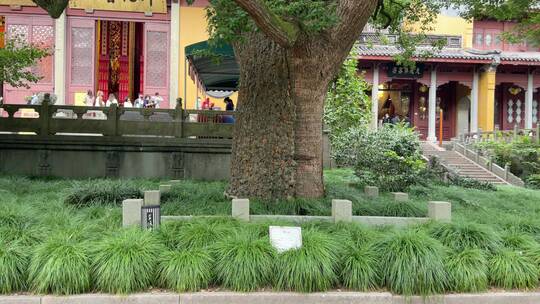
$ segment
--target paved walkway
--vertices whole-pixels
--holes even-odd
[[[428,142],[422,142],[421,146],[423,154],[428,158],[431,156],[438,156],[442,163],[455,170],[460,176],[494,184],[497,185],[508,185],[508,183],[494,174],[456,151],[449,151],[435,144]]]
[[[395,296],[387,292],[375,293],[335,292],[306,294],[261,292],[255,293],[211,292],[202,292],[189,294],[157,293],[139,294],[127,296],[95,294],[82,295],[62,297],[50,296],[0,296],[0,304],[185,304],[275,304],[354,304],[358,303],[365,304],[498,304],[540,304],[540,292],[505,292],[470,294],[457,294],[436,296],[427,298]]]

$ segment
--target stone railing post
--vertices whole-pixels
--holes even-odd
[[[348,200],[338,200],[334,199],[333,201],[332,199],[332,217],[335,223],[342,222],[352,222],[352,202]]]
[[[183,137],[183,133],[184,115],[182,105],[182,98],[178,98],[176,99],[175,112],[175,128],[174,133],[176,138],[181,138]]]
[[[537,124],[535,136],[535,139],[536,143],[540,143],[540,121],[538,121]]]
[[[434,201],[430,201],[428,204],[428,217],[433,220],[437,221],[446,222],[451,222],[451,203],[447,202]]]
[[[250,203],[249,199],[233,199],[232,202],[232,217],[239,220],[246,221],[250,222]]]
[[[107,114],[107,132],[103,135],[112,136],[117,136],[118,134],[118,122],[119,124],[118,106],[115,104],[111,104]]]
[[[506,163],[504,168],[505,172],[504,177],[505,181],[507,181],[509,176],[510,171],[510,167],[508,163]]]
[[[134,226],[141,227],[141,209],[143,205],[143,199],[128,199],[123,201],[122,206],[122,221],[123,227]]]
[[[517,123],[515,126],[514,124],[513,133],[513,140],[516,140],[518,135],[518,128]]]
[[[48,136],[50,133],[50,121],[51,117],[50,98],[50,94],[45,92],[43,101],[39,111],[40,123],[40,130],[39,135],[44,136]]]
[[[377,198],[379,195],[379,188],[375,186],[365,186],[364,189],[364,193],[367,197],[372,198]]]

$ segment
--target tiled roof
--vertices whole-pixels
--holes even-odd
[[[486,51],[471,49],[455,48],[445,47],[440,50],[436,50],[430,47],[418,46],[416,52],[416,56],[420,58],[424,53],[429,52],[428,60],[433,59],[468,60],[474,60],[499,62],[503,61],[536,62],[540,62],[540,52],[512,52],[490,51]],[[394,45],[369,45],[361,44],[358,48],[358,53],[360,57],[370,56],[381,57],[392,57],[402,52],[400,48]]]

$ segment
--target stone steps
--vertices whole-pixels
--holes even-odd
[[[455,170],[460,176],[498,185],[507,185],[508,183],[499,177],[474,162],[473,161],[454,151],[448,151],[427,142],[421,144],[423,155],[427,157],[435,156],[439,157],[441,161],[449,167]]]

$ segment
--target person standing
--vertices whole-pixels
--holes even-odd
[[[108,99],[105,106],[109,107],[113,104],[114,104],[118,105],[118,101],[115,96],[114,93],[110,93],[108,97]]]
[[[139,92],[137,100],[136,98],[134,102],[134,107],[137,108],[142,108],[144,105],[144,98],[142,94],[140,93]]]
[[[94,95],[92,91],[93,90],[88,90],[86,95],[85,98],[84,105],[90,107],[92,107],[94,104]]]
[[[97,91],[96,97],[94,101],[94,106],[97,107],[103,107],[105,104],[103,100],[103,95],[105,94],[101,91]]]
[[[152,97],[152,101],[154,108],[158,108],[160,107],[160,103],[163,102],[163,98],[159,95],[159,92],[156,92],[154,96]]]

